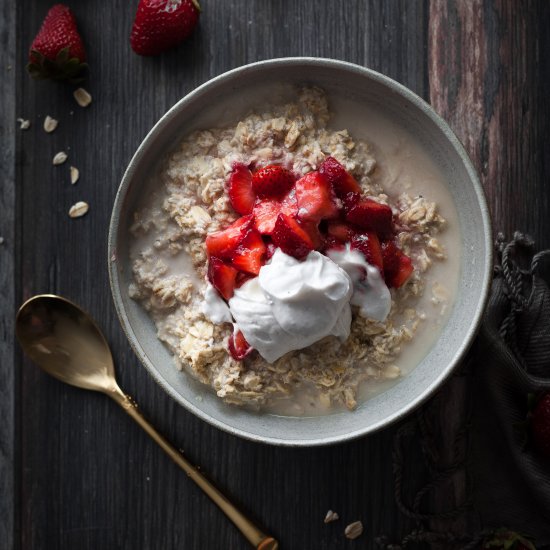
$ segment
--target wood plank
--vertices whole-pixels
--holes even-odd
[[[0,6],[0,49],[3,53],[0,69],[1,76],[0,81],[0,143],[0,171],[2,178],[0,189],[0,275],[0,365],[0,493],[0,538],[7,549],[14,547],[16,522],[17,488],[15,480],[16,465],[15,432],[15,400],[17,391],[16,374],[14,367],[15,352],[13,344],[14,338],[14,329],[13,318],[15,310],[15,266],[14,255],[17,248],[15,229],[16,200],[15,195],[15,142],[16,138],[15,99],[15,3],[3,2]]]
[[[478,0],[458,3],[445,0],[431,0],[430,5],[429,39],[430,77],[430,100],[435,109],[448,121],[463,143],[477,169],[487,196],[496,231],[511,237],[514,230],[519,229],[532,235],[541,249],[550,246],[550,219],[545,213],[550,212],[550,196],[547,183],[550,176],[550,153],[546,145],[550,130],[550,107],[547,100],[550,81],[550,63],[548,56],[550,5],[545,0],[531,0],[520,4],[503,1]]]

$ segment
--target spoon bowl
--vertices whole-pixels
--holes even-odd
[[[63,382],[81,388],[109,393],[119,389],[115,379],[113,359],[108,345],[102,333],[90,316],[75,304],[64,298],[58,296],[45,294],[32,297],[21,306],[16,316],[16,335],[27,355],[47,373]]]

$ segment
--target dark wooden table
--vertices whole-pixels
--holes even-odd
[[[239,533],[163,453],[106,398],[67,387],[46,376],[22,356],[14,342],[13,319],[18,305],[34,293],[59,292],[81,304],[97,318],[112,347],[122,388],[134,395],[151,421],[206,471],[245,510],[290,549],[375,548],[377,535],[397,542],[419,524],[396,500],[392,461],[397,425],[353,443],[326,448],[294,450],[257,445],[228,435],[200,421],[170,400],[137,362],[119,326],[110,296],[106,265],[106,236],[111,207],[124,168],[143,137],[165,110],[198,85],[226,70],[261,59],[300,55],[330,57],[354,62],[385,73],[427,99],[460,136],[479,172],[493,215],[494,229],[510,236],[515,228],[530,233],[541,248],[550,246],[550,95],[550,4],[547,0],[519,1],[204,0],[200,28],[184,46],[157,58],[139,58],[130,49],[128,39],[136,2],[71,0],[89,51],[91,106],[83,110],[72,101],[72,87],[31,81],[24,71],[28,47],[51,2],[43,0],[0,1],[1,176],[0,191],[0,388],[0,547],[24,549],[219,549],[247,548]],[[453,459],[452,440],[461,423],[466,388],[458,376],[447,384],[431,412],[442,466]],[[426,479],[415,438],[403,441],[405,463],[402,501],[406,507]],[[428,494],[419,509],[434,510],[460,502],[465,496],[465,475],[459,471],[447,484]],[[444,522],[431,521],[428,527],[465,533],[478,527],[473,514],[463,514]],[[366,533],[354,543],[343,538],[343,526],[356,519],[362,519]],[[79,199],[90,203],[90,212],[82,219],[70,220],[66,211]],[[59,128],[49,136],[41,128],[46,114],[59,119]],[[67,166],[52,167],[52,156],[61,149],[70,153]],[[68,164],[79,167],[81,178],[75,187],[68,182]],[[323,517],[330,507],[341,515],[341,521],[324,526]],[[26,131],[20,130],[15,118],[30,119],[32,126]]]

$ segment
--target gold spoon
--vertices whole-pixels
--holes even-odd
[[[55,295],[38,295],[27,300],[18,311],[16,319],[16,335],[23,349],[30,358],[46,372],[65,383],[85,389],[103,392],[119,404],[172,459],[209,497],[226,515],[257,550],[278,550],[278,542],[272,537],[266,535],[248,519],[153,427],[140,413],[135,402],[120,389],[115,379],[113,359],[107,343],[102,333],[90,316],[72,302]]]

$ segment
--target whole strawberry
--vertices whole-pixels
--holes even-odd
[[[78,82],[82,80],[82,74],[86,68],[86,55],[83,43],[77,28],[75,16],[67,6],[60,4],[56,4],[48,12],[38,33],[31,44],[27,69],[33,78],[40,79],[67,80],[71,82]]]
[[[531,413],[531,435],[535,446],[541,454],[550,460],[550,392],[546,392],[540,396]]]
[[[483,550],[536,550],[536,548],[532,541],[527,537],[518,533],[505,528],[499,528],[484,539],[481,548]]]
[[[132,49],[139,55],[148,56],[157,55],[164,51],[175,47],[190,35],[198,23],[200,11],[198,0],[140,0],[131,33],[130,41]]]

